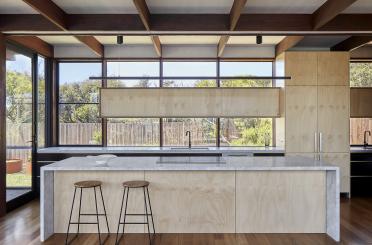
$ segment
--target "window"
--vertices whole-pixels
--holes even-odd
[[[350,86],[353,87],[372,87],[372,62],[354,62],[350,63]]]
[[[38,56],[37,62],[38,60],[37,72],[38,70],[37,82],[38,88],[37,92],[38,96],[37,100],[38,104],[37,123],[38,124],[37,129],[38,136],[37,137],[37,144],[39,148],[41,148],[45,147],[45,124],[46,118],[45,97],[46,94],[45,91],[45,60],[43,57],[39,56]]]
[[[155,118],[109,118],[107,121],[107,146],[160,146],[160,119]],[[158,61],[136,61],[134,62],[124,61],[107,62],[107,72],[110,77],[115,76],[135,78],[136,79],[110,80],[107,81],[108,87],[160,87],[160,72],[159,68],[160,66]],[[148,77],[156,77],[158,78],[149,80]]]
[[[163,63],[163,77],[170,77],[173,79],[165,79],[163,82],[163,87],[217,87],[216,79],[202,79],[197,77],[217,77],[217,67],[215,61],[208,61],[204,62],[198,61],[167,61]]]
[[[98,103],[99,89],[101,86],[101,80],[90,80],[89,76],[102,76],[102,64],[98,62],[60,62],[59,65],[59,135],[59,145],[98,145],[102,143],[102,130],[101,121],[99,117]]]
[[[372,87],[372,62],[350,62],[350,87]],[[372,118],[350,118],[350,145],[362,145],[364,138],[364,131],[372,131]],[[368,142],[372,142],[372,139],[369,135]]]
[[[272,76],[273,71],[272,68],[272,62],[232,62],[226,61],[220,63],[220,77],[237,76],[235,77],[242,76]],[[221,80],[221,87],[272,87],[272,80],[264,80],[242,79],[230,79],[226,80]]]
[[[160,73],[159,66],[159,61],[153,61],[150,62],[146,61],[116,61],[114,62],[107,62],[107,75],[110,77],[128,77],[128,79],[112,80],[108,80],[108,87],[159,87],[160,85],[159,79],[148,79],[148,77],[159,77]]]

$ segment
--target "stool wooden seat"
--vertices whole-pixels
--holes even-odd
[[[135,225],[147,225],[148,234],[149,240],[150,245],[153,245],[152,241],[155,236],[155,227],[153,217],[149,192],[148,187],[150,183],[147,181],[137,180],[132,181],[127,181],[122,183],[123,189],[123,193],[120,211],[118,224],[115,245],[119,245],[120,241],[124,235],[124,229],[126,224]],[[127,213],[129,194],[130,189],[135,189],[138,188],[143,188],[144,206],[144,213]],[[126,220],[127,216],[132,216],[141,217],[141,216],[145,218],[145,222],[134,222]],[[150,219],[151,217],[152,228],[153,232],[151,237],[150,226]],[[119,231],[122,224],[122,230],[119,238]],[[124,213],[123,220],[122,219],[122,214]],[[124,206],[124,212],[123,211]]]
[[[97,225],[98,233],[99,244],[101,245],[105,243],[108,237],[107,235],[104,241],[101,240],[101,234],[99,216],[103,216],[105,219],[107,227],[107,234],[110,234],[110,230],[109,228],[106,210],[103,196],[102,191],[102,182],[95,180],[88,180],[86,181],[81,181],[74,183],[74,191],[69,219],[65,241],[65,245],[69,244],[79,235],[80,225]],[[94,194],[95,212],[91,213],[81,213],[82,208],[82,204],[83,188],[85,192],[90,190],[89,189],[93,190]],[[72,216],[74,208],[75,199],[77,190],[80,190],[80,195],[78,209],[78,221],[72,221]],[[95,216],[97,222],[81,222],[81,216]],[[71,225],[77,225],[77,231],[75,236],[69,241],[69,233]],[[103,213],[98,211],[97,196],[97,191],[100,193],[103,210]]]
[[[123,187],[134,188],[141,188],[148,187],[150,183],[147,181],[127,181],[122,183]]]
[[[82,181],[74,183],[74,186],[78,188],[89,188],[98,187],[102,185],[102,182],[100,181],[91,180],[87,181]]]

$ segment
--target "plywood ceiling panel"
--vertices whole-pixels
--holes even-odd
[[[136,14],[137,12],[132,0],[52,0],[66,12],[70,14],[127,14],[129,13]]]
[[[228,44],[237,45],[247,45],[256,44],[256,36],[231,36],[228,41]],[[262,41],[263,41],[262,44],[273,45],[275,45],[285,38],[285,36],[263,36]]]
[[[0,14],[36,14],[38,13],[34,10],[28,5],[21,0],[0,0]]]
[[[233,3],[233,0],[175,0],[145,0],[148,6],[151,13],[229,13]]]
[[[220,37],[218,36],[184,36],[180,35],[178,36],[160,36],[160,40],[162,44],[170,44],[168,45],[176,44],[180,45],[185,44],[201,44],[199,45],[206,44],[216,44],[217,46]]]
[[[243,12],[246,13],[297,13],[310,14],[317,10],[320,6],[326,2],[326,0],[263,0],[248,0],[248,1]]]
[[[359,0],[354,3],[348,8],[344,11],[342,12],[345,13],[372,13],[372,1],[370,0]]]
[[[76,44],[80,44],[82,43],[75,38],[76,37],[70,36],[39,36],[39,38],[52,45],[65,45]]]
[[[152,43],[152,41],[150,37],[148,36],[124,36],[123,39],[123,43],[124,45],[129,44],[131,45],[132,44],[142,45],[146,44],[151,45]],[[95,36],[98,41],[104,45],[110,45],[117,44],[117,37],[115,36]]]

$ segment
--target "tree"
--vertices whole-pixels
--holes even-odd
[[[359,63],[351,63],[350,66],[350,85],[353,87],[372,87],[372,63],[370,62],[361,63],[357,62]]]

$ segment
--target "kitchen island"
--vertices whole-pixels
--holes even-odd
[[[105,163],[100,162],[98,157],[73,157],[45,166],[41,168],[41,241],[45,240],[53,234],[66,232],[73,193],[73,182],[91,179],[103,181],[102,187],[108,215],[109,225],[112,231],[116,229],[119,215],[122,190],[121,183],[130,180],[146,180],[150,182],[149,188],[157,233],[325,233],[339,242],[340,234],[339,189],[339,168],[311,158],[299,157],[250,157],[246,156],[202,157],[182,157],[116,157]],[[144,212],[143,195],[132,191],[127,212]],[[85,212],[94,211],[93,193],[86,193],[83,198]],[[79,232],[96,233],[96,226],[82,226]],[[144,226],[128,227],[127,232],[135,233],[146,231]],[[77,209],[73,216],[77,216]]]

